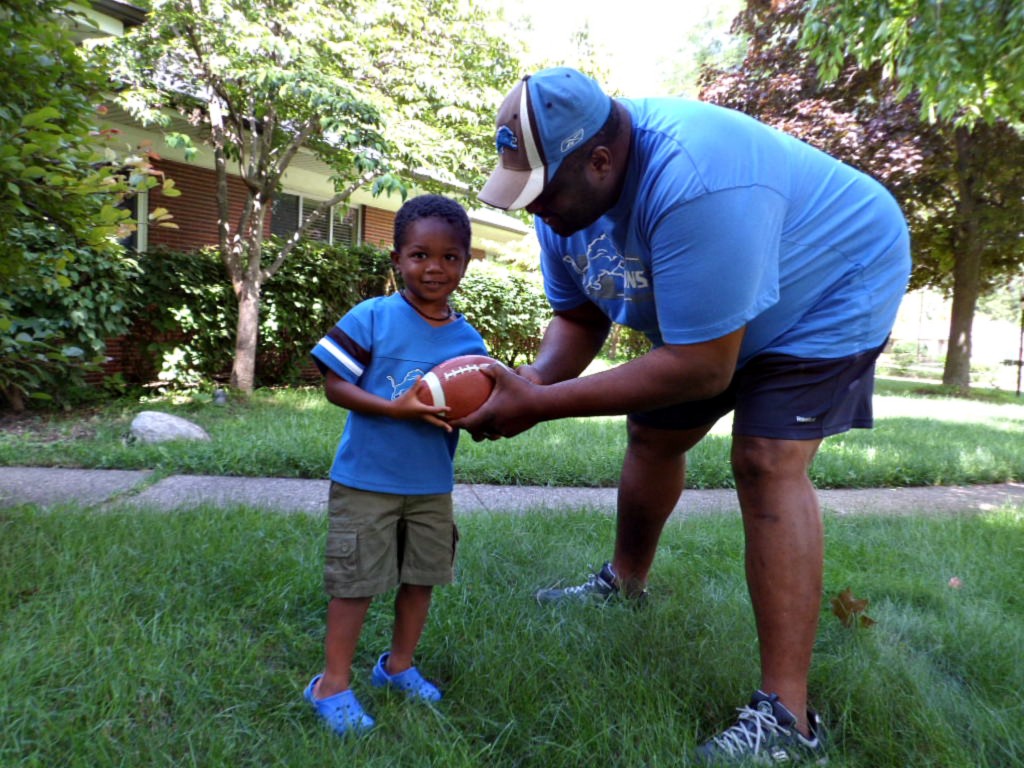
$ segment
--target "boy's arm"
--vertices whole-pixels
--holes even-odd
[[[426,404],[417,398],[415,392],[422,385],[419,381],[396,400],[389,400],[373,394],[345,380],[330,370],[326,372],[325,391],[328,401],[348,410],[370,415],[377,415],[406,420],[420,419],[451,432],[451,425],[439,417],[448,409]]]

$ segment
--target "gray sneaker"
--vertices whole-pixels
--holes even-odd
[[[777,695],[756,691],[749,706],[738,708],[739,715],[736,723],[696,749],[697,764],[716,766],[749,764],[762,765],[785,764],[803,764],[824,765],[828,762],[825,752],[825,733],[820,717],[812,710],[807,711],[812,738],[805,737],[796,728],[796,718],[778,699]]]
[[[584,584],[562,588],[555,588],[541,589],[535,593],[535,597],[539,603],[554,603],[566,601],[588,601],[605,602],[619,595],[620,591],[617,582],[617,578],[609,562],[603,565],[599,572],[591,574]]]

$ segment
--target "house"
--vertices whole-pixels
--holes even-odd
[[[166,197],[158,187],[138,195],[131,200],[138,227],[129,244],[141,253],[159,247],[186,252],[219,243],[214,156],[190,122],[175,115],[167,128],[141,126],[128,112],[108,104],[103,123],[116,130],[123,149],[130,151],[143,147],[155,154],[154,169],[173,181],[181,196]],[[391,246],[394,215],[402,202],[399,196],[373,196],[369,189],[360,189],[305,233],[307,238],[343,245],[368,244],[386,248]],[[331,169],[308,151],[299,151],[282,178],[282,192],[277,195],[264,223],[264,234],[290,236],[312,211],[334,194]],[[88,44],[89,39],[123,35],[127,29],[145,23],[146,10],[120,0],[91,0],[91,8],[70,4],[91,23],[79,23],[74,31],[80,44]],[[491,209],[469,210],[473,231],[472,256],[482,258],[531,234],[532,229],[518,219]],[[141,349],[146,346],[144,334],[107,339],[108,362],[102,376],[123,373],[132,379],[148,376],[149,363]],[[240,213],[247,194],[240,177],[229,178],[229,196],[233,215]],[[170,146],[164,136],[173,132],[192,135],[198,154],[187,158],[184,149]],[[158,208],[167,209],[175,228],[151,226],[147,216]]]
[[[164,139],[164,129],[140,126],[125,112],[111,107],[103,121],[117,129],[127,147],[147,146],[161,158],[154,163],[156,169],[175,181],[180,197],[166,198],[157,189],[143,194],[136,201],[139,226],[133,245],[141,252],[158,245],[178,250],[187,250],[218,243],[216,209],[210,202],[216,193],[213,153],[198,141],[199,154],[187,160],[183,150],[168,146]],[[335,207],[328,220],[323,220],[306,236],[332,243],[357,244],[362,243],[391,247],[393,215],[403,201],[395,196],[374,197],[367,188],[358,191],[343,205]],[[294,158],[283,178],[283,193],[276,199],[265,224],[267,234],[291,234],[302,219],[321,202],[333,196],[329,168],[306,151]],[[79,25],[77,32],[80,41],[98,37],[124,34],[126,29],[144,23],[146,10],[119,0],[92,0],[92,9],[76,8],[87,16],[94,26]],[[470,210],[473,227],[473,256],[480,258],[505,243],[516,242],[530,234],[531,228],[518,219],[490,209]],[[148,210],[165,207],[179,225],[178,229],[149,227],[146,218]],[[175,118],[167,131],[195,135],[195,129],[182,118]],[[246,193],[238,179],[232,187],[234,204],[240,207]]]

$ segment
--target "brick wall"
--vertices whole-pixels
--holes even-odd
[[[391,250],[395,214],[390,211],[368,207],[363,209],[363,241],[368,244]]]
[[[368,244],[377,246],[390,251],[392,246],[394,221],[395,216],[394,212],[368,207],[364,207],[363,212],[363,241]],[[478,248],[472,248],[470,258],[483,259],[486,254],[485,250]]]
[[[161,333],[143,320],[134,325],[127,334],[106,340],[106,359],[99,371],[86,374],[85,379],[87,383],[98,384],[110,377],[121,374],[128,383],[144,384],[155,380],[159,372],[154,357],[149,351],[150,345],[155,342],[165,342],[185,338],[183,333]]]
[[[187,251],[218,243],[216,192],[216,176],[214,171],[192,165],[162,160],[155,163],[156,167],[175,182],[175,186],[182,194],[177,197],[165,197],[157,187],[149,192],[149,207],[150,213],[160,207],[166,208],[173,216],[171,220],[177,227],[173,228],[150,226],[148,240],[150,247],[161,246],[176,250]],[[228,181],[229,207],[232,222],[236,221],[243,208],[247,194],[245,185],[238,177],[230,176]],[[267,236],[270,232],[270,217],[269,212],[264,221],[264,231]]]

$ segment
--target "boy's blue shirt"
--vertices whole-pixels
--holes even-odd
[[[397,294],[366,300],[352,309],[316,344],[311,353],[322,373],[330,370],[346,381],[385,399],[396,399],[414,385],[418,378],[442,361],[463,354],[488,354],[481,335],[459,314],[453,322],[435,328],[423,319]],[[357,489],[403,495],[451,493],[454,483],[453,461],[458,439],[458,430],[450,433],[419,420],[403,420],[350,412],[330,471],[330,479]]]

